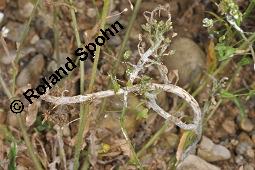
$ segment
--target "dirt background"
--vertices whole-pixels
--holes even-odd
[[[165,59],[164,64],[170,69],[178,69],[180,80],[177,84],[192,92],[201,86],[202,77],[207,75],[208,49],[211,41],[218,41],[212,39],[202,24],[203,19],[210,16],[207,11],[218,13],[217,8],[210,0],[147,0],[142,3],[130,36],[127,47],[132,53],[131,62],[135,64],[138,59],[137,45],[139,41],[138,37],[142,32],[141,25],[145,23],[143,12],[153,10],[156,6],[169,4],[170,6],[174,30],[178,35],[171,48],[185,51],[174,59]],[[74,58],[73,51],[77,48],[74,35],[69,8],[64,5],[58,4],[57,23],[54,18],[53,7],[53,1],[47,0],[41,3],[31,24],[30,30],[24,44],[18,69],[16,95],[22,99],[22,91],[27,88],[29,83],[32,87],[38,86],[41,77],[48,76],[60,65],[66,63],[66,55]],[[254,148],[255,144],[255,95],[248,97],[241,97],[240,100],[247,116],[244,121],[240,121],[240,111],[233,101],[224,99],[219,106],[207,112],[206,116],[211,115],[209,119],[205,120],[203,141],[196,154],[207,163],[218,167],[224,170],[253,170],[255,166]],[[65,169],[58,150],[64,149],[67,168],[72,166],[75,141],[75,135],[78,129],[78,121],[65,125],[79,117],[79,105],[57,106],[38,100],[34,107],[22,114],[28,128],[28,132],[33,145],[39,153],[44,169]],[[86,134],[80,160],[81,164],[87,161],[90,165],[90,169],[138,169],[127,162],[132,153],[120,130],[119,119],[122,106],[121,97],[112,97],[106,104],[105,110],[99,114],[101,100],[91,102],[90,121],[89,127],[86,127]],[[0,28],[6,27],[9,31],[5,39],[10,55],[6,55],[2,44],[0,48],[0,63],[1,75],[9,88],[13,84],[12,74],[13,70],[12,63],[16,55],[16,47],[21,38],[21,34],[32,11],[34,2],[26,0],[0,0],[0,11],[4,16],[0,23]],[[29,156],[15,115],[9,111],[10,101],[1,86],[0,96],[0,169],[7,169],[8,163],[8,154],[14,137],[17,142],[18,150],[16,162],[18,170],[33,169],[33,164]],[[136,107],[142,101],[140,96],[129,95],[129,108],[126,115],[125,126],[136,151],[140,151],[155,133],[159,132],[164,122],[163,118],[150,110],[146,119],[137,116],[145,106]],[[145,169],[173,169],[172,163],[183,131],[170,123],[168,127],[161,133],[149,148],[139,157]],[[94,91],[107,90],[108,74],[112,68],[112,62],[116,57],[126,31],[122,31],[103,46],[101,51]],[[77,20],[82,43],[87,43],[95,39],[98,31],[98,22],[96,9],[92,2],[87,0],[78,0],[74,2],[77,9]],[[237,57],[230,62],[221,73],[214,77],[218,81],[225,77],[231,79],[230,91],[237,91],[242,88],[244,92],[255,87],[255,76],[252,64],[243,67],[237,72],[237,62],[241,57]],[[71,78],[67,78],[51,90],[51,94],[57,96],[65,95],[70,96],[78,95],[80,88],[79,84],[80,78],[79,69],[75,69]],[[108,26],[118,20],[127,28],[128,20],[132,13],[129,2],[125,0],[111,0],[111,6],[110,15],[118,14],[126,8],[130,10],[119,15],[107,19]],[[170,94],[160,93],[158,100],[160,106],[170,113],[174,113],[181,100]],[[220,99],[216,93],[212,97],[213,89],[211,78],[204,88],[196,97],[201,107],[214,97],[217,103]],[[255,11],[251,15],[242,26],[245,31],[255,32]],[[117,78],[122,82],[127,80],[126,70],[128,65],[124,63],[118,68]],[[92,64],[88,59],[85,63],[85,87],[88,87],[92,68]],[[241,11],[245,10],[250,2],[244,0],[237,1]],[[192,115],[191,109],[187,108],[183,110],[188,120]],[[149,69],[149,75],[157,80],[158,72]],[[215,153],[209,148],[202,148],[205,146],[218,147],[219,151]],[[102,9],[103,1],[95,1],[98,9]],[[200,153],[204,150],[210,153],[206,156]],[[59,126],[64,128],[62,134],[58,131]],[[58,31],[57,41],[53,34]],[[181,37],[185,40],[178,41]],[[187,67],[185,61],[189,61]],[[25,103],[26,109],[29,103]],[[59,144],[63,141],[63,147]]]

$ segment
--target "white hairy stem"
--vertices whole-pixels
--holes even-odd
[[[142,55],[139,51],[140,56],[141,56],[137,64],[138,65],[134,65],[134,70],[130,73],[129,80],[132,85],[133,85],[134,80],[137,78],[140,71],[145,68],[146,63],[150,62],[150,61],[149,57],[152,56],[159,47],[163,40],[163,37],[160,37],[156,43],[155,46],[154,46],[150,48],[144,53]],[[127,94],[129,93],[124,93],[123,97],[124,107],[127,107]],[[138,48],[139,50],[139,47]]]
[[[129,79],[131,83],[133,83],[135,79],[136,78],[138,77],[138,73],[143,69],[145,64],[150,60],[149,58],[155,51],[156,50],[159,48],[163,40],[163,37],[160,37],[158,41],[156,42],[154,46],[148,49],[144,54],[140,54],[141,56],[141,57],[138,62],[137,65],[134,66],[134,70],[130,75]]]
[[[160,107],[158,105],[153,97],[149,95],[147,95],[148,99],[149,99],[148,104],[150,107],[162,117],[171,121],[181,128],[187,130],[194,130],[197,134],[199,137],[201,133],[202,117],[202,113],[200,108],[197,102],[196,101],[188,92],[181,88],[175,85],[171,84],[162,84],[150,83],[146,85],[148,91],[152,91],[160,89],[166,92],[172,93],[184,99],[191,107],[194,113],[194,115],[193,124],[186,124],[177,118],[171,115],[165,111]],[[92,100],[101,99],[106,97],[110,97],[116,95],[121,95],[127,93],[135,92],[139,92],[141,86],[137,85],[133,85],[135,86],[118,89],[120,90],[119,91],[115,93],[114,90],[107,90],[85,95],[79,95],[71,97],[63,96],[59,97],[51,96],[47,94],[41,96],[41,99],[47,102],[52,103],[58,105],[74,104],[76,103],[91,102]]]

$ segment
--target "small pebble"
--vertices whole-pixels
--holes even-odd
[[[225,120],[222,125],[223,129],[228,133],[231,134],[235,134],[236,133],[236,129],[235,122],[232,120]]]
[[[251,164],[248,164],[244,165],[244,170],[254,170],[254,168]]]
[[[248,145],[253,145],[253,142],[249,135],[246,133],[243,132],[239,135],[238,140],[239,138],[239,142],[246,142],[250,144]]]
[[[235,160],[236,164],[240,165],[244,165],[246,161],[245,160],[243,156],[241,155],[237,155],[235,158]]]
[[[230,152],[225,146],[219,145],[214,144],[210,139],[204,136],[203,136],[200,144],[198,150],[198,156],[209,162],[219,161],[224,160],[230,159],[231,158],[231,154]]]
[[[63,135],[64,137],[68,137],[72,134],[71,133],[69,126],[64,126],[63,129]]]
[[[88,8],[90,9],[87,9],[87,16],[91,18],[97,17],[96,16],[96,9],[92,8]]]
[[[40,53],[44,55],[44,56],[51,57],[53,50],[52,45],[50,41],[46,39],[41,39],[37,41],[35,45],[36,50]]]
[[[11,64],[14,60],[16,56],[17,52],[16,54],[16,50],[10,50],[9,52],[9,56],[8,56],[4,53],[1,59],[0,58],[0,62],[6,65]],[[20,59],[23,58],[23,57],[35,52],[35,48],[31,47],[27,47],[29,48],[25,48],[21,50],[20,55]]]
[[[71,57],[72,55],[67,53],[61,52],[59,53],[59,57],[58,59],[56,55],[56,59],[54,55],[54,60],[50,61],[48,65],[47,66],[47,70],[51,72],[53,72],[58,69],[60,65],[64,65],[67,61],[66,59],[67,57]]]
[[[220,170],[220,168],[207,162],[199,157],[194,155],[189,155],[185,160],[178,165],[177,170]]]
[[[36,34],[31,38],[30,43],[34,45],[35,43],[36,45],[36,42],[41,38]]]
[[[50,23],[53,22],[49,20],[51,19],[47,19],[50,17],[46,16],[37,16],[35,20],[35,24],[34,27],[36,32],[40,37],[41,38],[46,38],[48,37],[47,33],[48,35],[51,29],[52,30],[51,28],[50,30]]]
[[[242,142],[239,144],[238,145],[236,148],[236,153],[240,155],[244,155],[246,151],[249,146],[249,144],[245,142]]]
[[[17,167],[17,170],[25,170],[29,169],[21,165],[17,165],[16,169]]]
[[[240,128],[245,131],[247,132],[251,132],[254,128],[254,124],[252,123],[250,119],[247,118],[243,119],[240,123]]]
[[[39,33],[43,31],[43,30],[47,28],[47,26],[46,22],[43,17],[39,16],[37,18],[36,16],[35,23],[35,30]]]
[[[0,60],[2,64],[7,64],[5,65],[11,64],[14,60],[16,56],[16,50],[12,50],[10,51],[9,52],[9,56],[8,56],[4,53]]]
[[[7,28],[9,31],[6,38],[14,42],[19,42],[21,37],[21,34],[20,33],[24,31],[25,25],[21,24],[17,22],[9,21],[6,26],[6,30]]]
[[[37,81],[39,80],[43,69],[44,69],[45,63],[44,57],[40,54],[39,54],[35,56],[31,59],[31,60],[20,72],[17,78],[17,86],[19,87],[23,87],[27,85],[27,84],[31,84],[32,86],[32,87],[36,85]]]
[[[31,2],[27,2],[22,8],[20,11],[21,16],[23,16],[25,18],[29,18],[31,16],[34,6]]]
[[[250,159],[254,159],[254,151],[251,147],[247,149],[246,154]]]
[[[232,139],[231,142],[232,145],[235,146],[239,143],[238,140]]]
[[[242,155],[248,158],[253,159],[254,157],[254,152],[251,145],[249,143],[245,142],[242,142],[238,144],[235,150],[237,154]]]

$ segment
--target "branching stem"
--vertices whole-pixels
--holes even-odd
[[[149,96],[149,100],[148,105],[155,111],[164,118],[168,119],[174,123],[181,128],[187,130],[195,130],[199,136],[201,132],[200,132],[199,128],[202,120],[200,118],[202,117],[202,113],[197,102],[196,101],[188,92],[181,88],[175,85],[171,84],[161,84],[152,83],[148,84],[148,91],[154,91],[159,89],[164,91],[167,92],[173,93],[182,98],[190,105],[194,112],[194,117],[193,124],[186,124],[177,118],[164,111],[162,108],[157,105],[153,98]],[[121,88],[116,94],[114,90],[110,90],[102,91],[85,95],[81,95],[70,97],[62,96],[64,97],[59,97],[51,96],[47,94],[41,96],[41,99],[47,102],[52,103],[58,105],[62,105],[80,103],[87,102],[93,100],[100,99],[113,96],[116,95],[121,95],[127,92],[127,93],[138,92],[140,91],[140,86],[138,85],[133,85],[135,86],[125,88]]]

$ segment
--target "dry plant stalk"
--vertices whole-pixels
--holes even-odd
[[[142,40],[140,35],[140,42],[138,45],[138,49],[140,56],[140,58],[137,65],[133,65],[133,70],[130,72],[129,77],[128,86],[118,89],[118,91],[111,90],[101,91],[89,94],[70,97],[63,96],[59,97],[52,96],[48,94],[41,96],[41,99],[47,102],[52,103],[56,105],[62,105],[89,102],[100,99],[116,95],[123,95],[124,99],[124,107],[128,106],[127,105],[127,97],[128,93],[137,92],[144,95],[147,100],[147,106],[152,109],[161,116],[165,119],[171,121],[177,126],[183,129],[192,131],[196,134],[196,138],[193,143],[189,146],[179,159],[179,161],[183,160],[189,154],[193,152],[197,144],[201,137],[202,131],[202,118],[203,118],[201,110],[197,102],[188,92],[181,88],[175,85],[171,84],[167,77],[168,70],[166,68],[162,63],[158,62],[160,57],[164,55],[169,55],[165,53],[171,41],[169,38],[166,38],[165,33],[172,31],[172,27],[171,16],[167,7],[160,6],[151,12],[145,12],[144,15],[147,21],[143,28],[149,35],[149,40],[151,47],[145,51],[144,47],[140,47]],[[191,107],[194,113],[193,123],[187,124],[180,119],[170,114],[161,108],[156,102],[157,94],[154,92],[159,90],[167,92],[172,93],[180,97],[186,101]],[[134,80],[139,78],[139,75],[145,68],[150,66],[154,64],[157,65],[160,72],[161,78],[164,82],[164,84],[158,84],[149,82],[133,85]],[[154,17],[160,17],[161,10],[168,13],[168,21],[157,21]],[[172,37],[176,36],[176,34],[172,32]],[[142,73],[140,76],[144,76]]]

